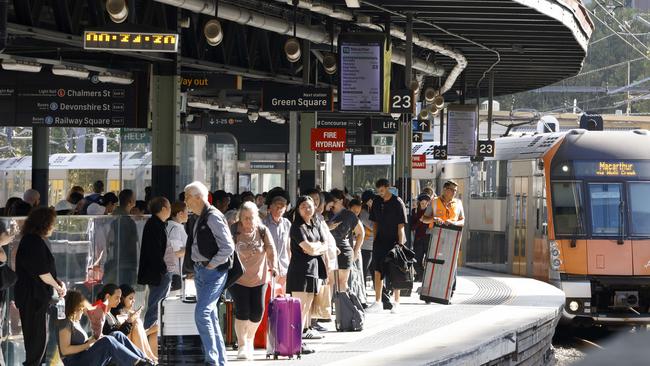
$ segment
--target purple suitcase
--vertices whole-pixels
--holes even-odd
[[[280,356],[292,358],[296,356],[300,358],[302,340],[301,313],[301,304],[299,299],[286,296],[276,298],[271,300],[268,309],[268,331],[267,354],[267,359],[273,356],[275,360]]]

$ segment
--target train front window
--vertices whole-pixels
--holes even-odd
[[[591,214],[592,232],[593,236],[622,236],[624,225],[624,203],[622,199],[622,184],[618,183],[591,183],[588,185],[591,205]]]
[[[636,182],[632,183],[629,183],[629,198],[632,236],[650,236],[650,206],[649,202],[650,198],[650,182],[640,183],[642,182]]]
[[[580,182],[554,182],[552,185],[553,195],[553,212],[555,231],[557,235],[585,235],[584,224],[584,211],[582,205],[583,200],[582,187]]]

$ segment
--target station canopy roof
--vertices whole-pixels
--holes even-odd
[[[495,77],[494,86],[496,95],[500,95],[535,89],[561,80],[578,73],[582,66],[587,50],[588,42],[594,27],[581,1],[575,0],[374,0],[361,2],[361,7],[354,13],[371,16],[374,20],[390,14],[392,24],[403,28],[407,25],[405,16],[409,11],[414,15],[413,33],[427,37],[459,51],[467,60],[467,67],[464,75],[468,89],[468,97],[476,94],[476,83],[497,60],[497,51],[501,60],[494,66]],[[455,60],[438,54],[432,54],[433,60],[443,66],[447,72],[455,66]],[[481,94],[486,95],[487,77],[481,84]],[[345,0],[334,0],[335,5],[345,6]],[[454,88],[459,90],[462,77],[459,77]]]
[[[324,74],[321,66],[323,52],[330,51],[330,43],[326,39],[333,24],[337,31],[369,31],[368,23],[376,28],[389,23],[392,30],[405,30],[407,13],[413,13],[413,30],[417,39],[426,39],[454,53],[457,57],[416,42],[413,49],[415,59],[443,71],[440,82],[444,84],[452,74],[451,92],[467,88],[466,97],[475,97],[477,83],[490,68],[495,72],[495,96],[540,88],[576,74],[582,66],[593,27],[581,0],[359,0],[360,8],[349,8],[344,0],[299,0],[295,9],[292,0],[157,0],[127,1],[129,12],[127,20],[120,24],[113,23],[107,13],[104,0],[58,1],[21,0],[9,2],[8,27],[9,40],[3,55],[53,59],[102,67],[147,70],[146,64],[171,65],[162,70],[173,70],[176,62],[183,71],[226,73],[243,75],[245,82],[262,80],[298,84],[305,81],[302,65],[289,63],[284,55],[283,46],[287,38],[292,36],[294,16],[298,23],[311,29],[312,51],[309,55],[313,67],[319,67],[318,76],[308,76],[309,83],[334,84],[335,80]],[[177,32],[181,34],[179,55],[152,52],[84,51],[82,36],[84,29]],[[218,17],[223,24],[224,34],[223,42],[217,46],[209,46],[205,41],[203,25],[214,17],[214,4],[219,6]],[[405,53],[405,42],[403,37],[392,37],[394,53]],[[393,84],[407,84],[398,78],[404,74],[402,66],[393,64]],[[461,75],[454,75],[458,64],[458,58],[466,59],[466,67]],[[424,77],[425,85],[437,87],[438,77]],[[487,95],[488,77],[481,82],[481,96]],[[177,23],[178,19],[188,19],[190,25]]]

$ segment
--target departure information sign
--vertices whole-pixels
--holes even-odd
[[[384,58],[385,36],[376,34],[341,34],[338,43],[339,49],[340,79],[339,90],[339,110],[349,112],[382,112],[384,101],[384,82],[383,78],[384,68]]]
[[[178,49],[178,34],[168,33],[150,33],[128,32],[89,31],[88,31],[84,31],[84,49],[89,50],[137,51],[152,52],[171,52],[176,53]]]
[[[146,117],[148,106],[147,90],[139,90],[139,82],[128,85],[101,83],[94,77],[84,80],[52,75],[48,73],[25,73],[2,71],[0,77],[0,126],[20,126],[29,127],[33,126],[56,127],[146,127]]]

